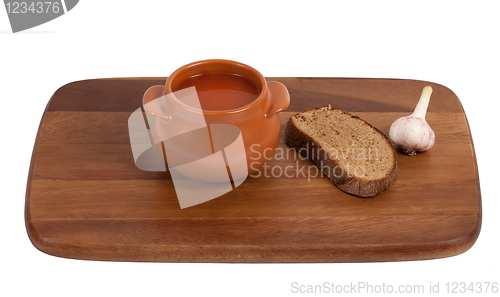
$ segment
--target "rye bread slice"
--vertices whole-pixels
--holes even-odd
[[[396,153],[391,143],[383,133],[365,121],[342,110],[327,106],[325,107],[313,108],[296,114],[289,119],[285,132],[287,144],[313,162],[333,184],[343,191],[361,197],[372,197],[387,189],[396,178],[397,172]]]

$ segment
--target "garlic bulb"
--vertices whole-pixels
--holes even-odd
[[[434,145],[435,139],[435,135],[433,131],[426,121],[425,117],[433,88],[429,86],[424,87],[419,101],[414,111],[411,115],[397,119],[390,127],[389,136],[392,141],[403,148],[403,151],[410,156],[416,155],[417,151],[421,152],[429,150]]]

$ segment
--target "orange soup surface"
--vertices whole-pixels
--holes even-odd
[[[243,77],[233,74],[205,74],[194,76],[182,82],[173,88],[173,92],[194,86],[197,92],[202,110],[212,111],[216,111],[236,109],[247,105],[259,97],[260,91],[259,87],[251,81]],[[183,103],[189,104],[187,101]]]

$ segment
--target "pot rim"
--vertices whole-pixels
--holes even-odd
[[[183,108],[193,112],[200,113],[207,115],[224,115],[238,113],[245,111],[257,105],[264,100],[268,93],[268,89],[267,82],[262,74],[254,68],[248,65],[236,61],[221,59],[208,59],[190,63],[183,66],[174,71],[168,78],[165,84],[165,95],[171,95],[171,100],[176,104]],[[172,84],[176,77],[183,72],[194,67],[200,67],[204,65],[216,65],[218,64],[226,67],[243,68],[252,73],[259,81],[260,85],[260,93],[257,98],[248,104],[235,109],[219,110],[201,110],[181,102],[174,94],[172,90]]]

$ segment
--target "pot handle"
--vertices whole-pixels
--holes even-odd
[[[144,110],[148,113],[158,117],[166,119],[170,119],[170,117],[167,113],[165,103],[163,98],[165,89],[165,85],[154,85],[147,89],[143,96],[143,104]]]
[[[266,117],[269,117],[280,112],[284,110],[289,106],[290,102],[290,98],[289,93],[285,85],[280,82],[276,81],[270,81],[267,83],[270,97],[269,103],[270,101],[268,108],[266,112]]]

